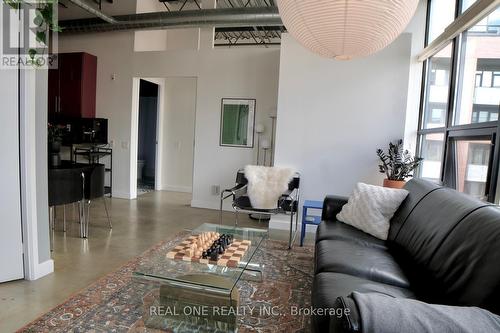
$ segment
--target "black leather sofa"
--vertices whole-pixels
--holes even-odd
[[[321,223],[317,229],[315,249],[315,268],[312,295],[312,305],[314,309],[328,309],[349,308],[349,317],[317,313],[312,319],[313,332],[366,332],[370,329],[361,325],[359,309],[349,296],[353,291],[364,292],[378,292],[398,298],[411,298],[429,303],[466,306],[478,306],[500,315],[500,209],[494,205],[476,200],[468,196],[424,180],[415,179],[408,182],[405,187],[410,192],[393,217],[387,242],[380,240],[336,220],[336,215],[347,201],[345,197],[329,196],[325,198]]]

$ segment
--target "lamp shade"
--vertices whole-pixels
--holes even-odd
[[[404,30],[412,17],[418,5],[418,0],[277,0],[279,11],[283,22],[290,34],[309,50],[324,57],[333,58],[339,60],[349,60],[353,58],[367,56],[387,47]]]

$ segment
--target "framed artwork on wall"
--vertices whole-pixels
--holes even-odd
[[[249,148],[253,148],[254,140],[254,130],[256,99],[246,99],[222,98],[221,109],[220,140],[220,145],[223,146]]]

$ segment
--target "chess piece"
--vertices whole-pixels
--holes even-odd
[[[219,253],[217,251],[213,251],[210,256],[210,260],[215,261],[217,261],[219,258]]]

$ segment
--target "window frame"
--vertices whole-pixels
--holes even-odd
[[[491,87],[494,88],[498,88],[500,87],[500,71],[493,71],[492,74],[492,80]],[[497,77],[499,78],[498,80],[498,84],[495,84],[495,78]]]
[[[498,120],[479,123],[475,123],[458,125],[454,125],[455,110],[461,93],[461,86],[459,82],[460,76],[460,68],[464,60],[460,58],[466,54],[462,51],[466,46],[463,40],[468,32],[464,32],[456,37],[450,42],[452,46],[451,57],[450,79],[444,127],[432,128],[424,128],[427,95],[429,91],[429,85],[430,73],[429,62],[432,57],[424,61],[422,69],[422,83],[420,99],[416,151],[419,156],[421,152],[423,139],[426,134],[439,133],[444,134],[444,139],[442,144],[441,171],[440,183],[444,185],[453,186],[450,174],[451,170],[454,166],[450,164],[449,156],[451,156],[449,150],[453,140],[463,140],[467,138],[472,138],[480,136],[491,136],[492,140],[487,181],[486,185],[487,189],[487,201],[495,203],[499,170],[500,138],[498,134],[500,131],[500,115]],[[427,8],[427,13],[425,33],[425,45],[428,46],[429,36],[429,31],[431,12],[431,1],[437,0],[429,0]],[[461,13],[461,9],[463,4],[463,0],[457,0],[455,10],[455,20]],[[420,177],[420,167],[416,173],[416,177]],[[494,72],[493,72],[491,85],[493,86],[494,80]],[[481,72],[481,81],[484,79]]]

